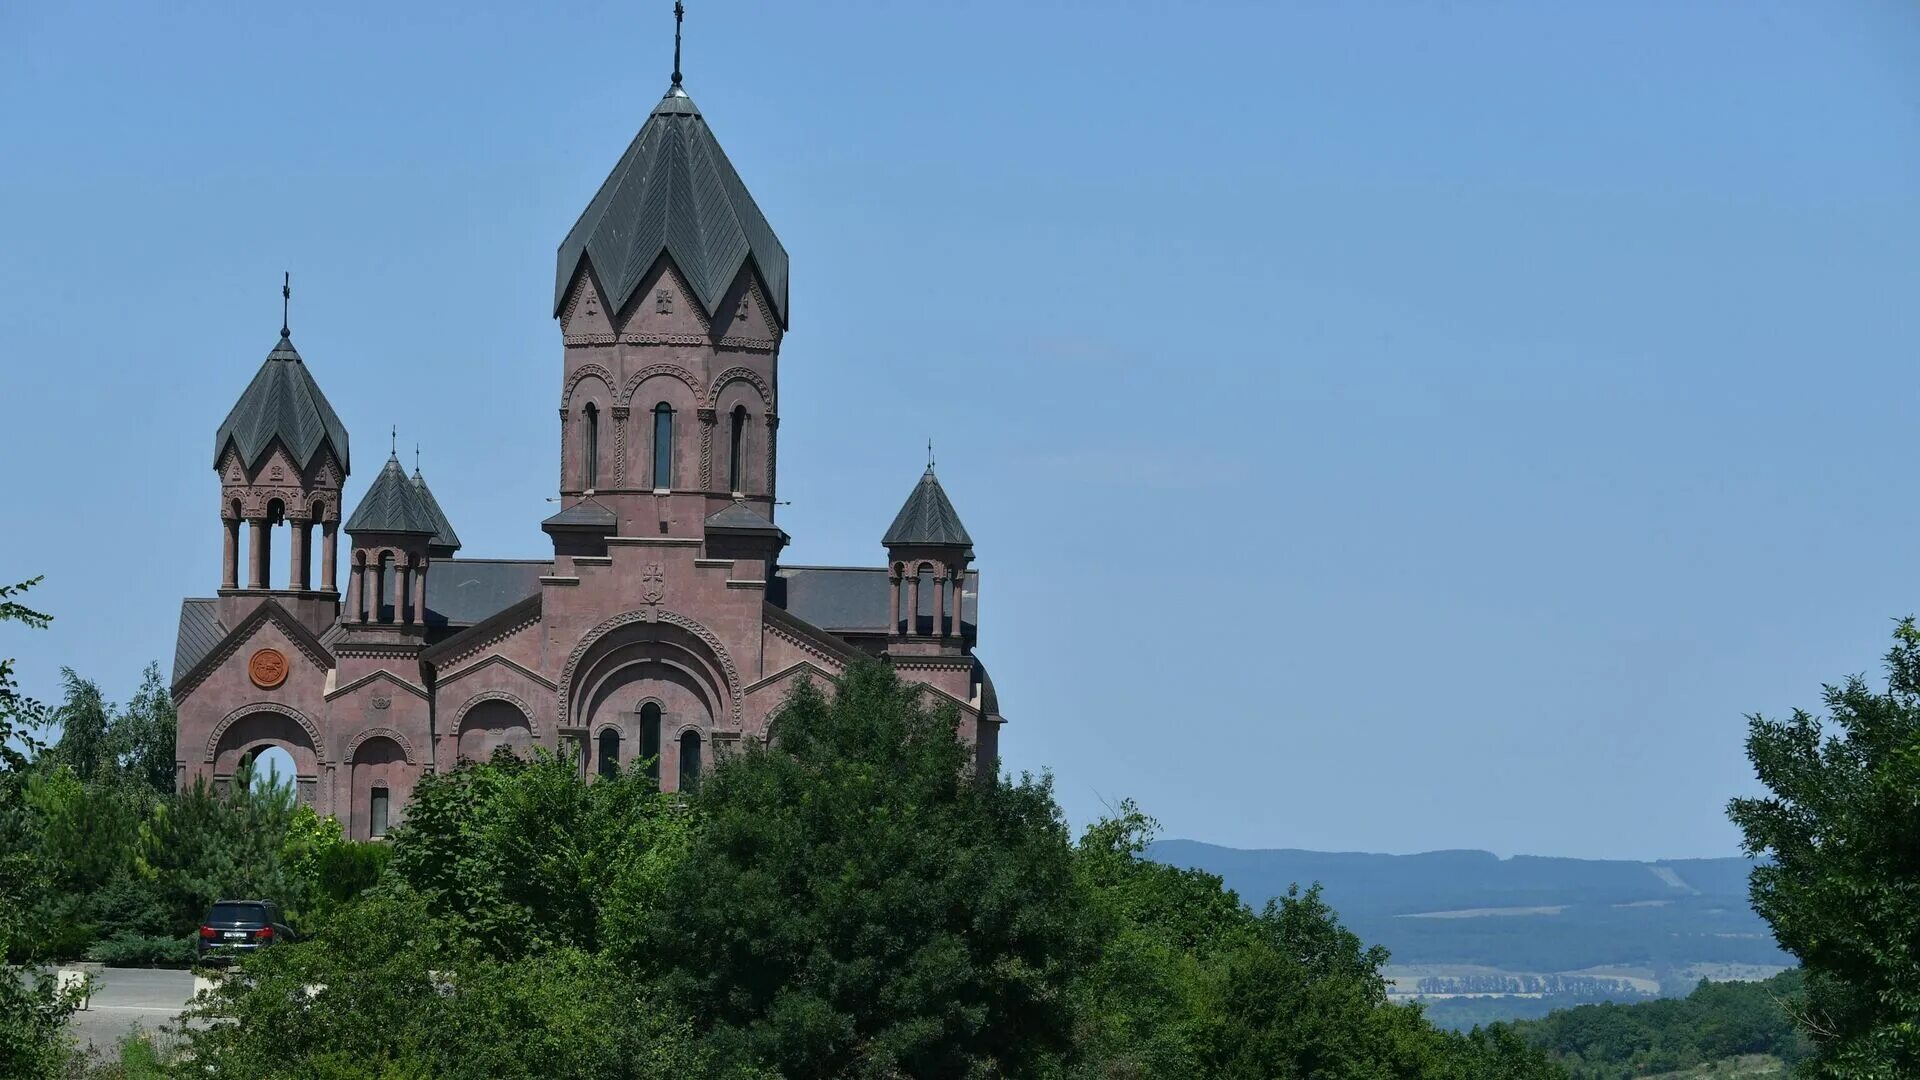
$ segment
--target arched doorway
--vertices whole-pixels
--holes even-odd
[[[679,789],[682,773],[680,757],[686,747],[701,757],[719,718],[731,716],[738,690],[734,667],[715,636],[694,622],[665,611],[640,611],[621,616],[595,629],[576,651],[562,677],[566,722],[592,733],[585,743],[587,775],[599,774],[601,754],[618,750],[621,770],[644,768],[667,791]],[[708,762],[693,760],[691,778]],[[695,738],[681,738],[690,730]]]
[[[313,727],[299,712],[283,706],[265,704],[245,707],[219,722],[208,743],[215,789],[225,793],[245,763],[258,766],[267,751],[277,750],[285,756],[274,755],[277,765],[290,771],[286,778],[292,785],[297,799],[304,804],[315,804],[322,766]],[[329,808],[315,806],[324,813]]]

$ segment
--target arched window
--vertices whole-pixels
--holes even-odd
[[[683,733],[680,738],[679,782],[678,786],[680,791],[689,792],[697,787],[701,771],[701,740],[698,731],[689,730]]]
[[[583,487],[587,489],[597,488],[598,470],[598,449],[599,443],[598,410],[595,404],[590,402],[584,406],[584,422]]]
[[[737,493],[744,491],[744,468],[746,433],[748,418],[747,409],[742,405],[738,405],[732,410],[731,417],[729,471],[730,491]]]
[[[662,710],[658,704],[648,703],[642,707],[640,715],[640,756],[645,762],[646,774],[657,783],[659,779],[659,758],[661,742]]]
[[[389,790],[385,787],[373,787],[371,791],[369,811],[369,836],[373,838],[384,837],[388,831],[390,800]]]
[[[619,750],[619,732],[615,729],[609,728],[600,732],[598,740],[597,771],[601,777],[610,777],[617,775]]]
[[[654,410],[653,469],[653,485],[655,489],[671,489],[672,481],[673,410],[668,403],[660,402]]]

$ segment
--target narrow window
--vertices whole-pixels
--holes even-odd
[[[584,407],[585,437],[583,468],[583,487],[587,489],[597,489],[598,467],[598,409],[593,403],[589,403]]]
[[[736,406],[731,412],[731,424],[729,470],[730,491],[737,493],[744,491],[744,483],[743,466],[745,454],[745,443],[748,415],[744,406]]]
[[[672,482],[673,408],[663,401],[654,408],[653,474],[655,489],[671,489]]]
[[[679,791],[690,792],[697,787],[701,770],[701,740],[698,732],[689,730],[680,737]]]
[[[645,763],[647,775],[657,783],[659,779],[659,759],[661,739],[662,714],[659,704],[647,703],[641,710],[640,754]]]
[[[619,750],[619,734],[617,730],[608,727],[599,734],[597,771],[601,777],[611,777],[617,775]]]
[[[369,835],[375,838],[384,837],[388,830],[390,797],[388,789],[384,787],[374,787],[371,792],[370,809],[370,822]]]

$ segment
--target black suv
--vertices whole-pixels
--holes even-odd
[[[198,931],[198,956],[203,962],[212,957],[231,957],[293,938],[276,904],[268,901],[246,900],[223,900],[215,903]]]

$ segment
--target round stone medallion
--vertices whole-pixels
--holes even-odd
[[[261,689],[274,689],[284,682],[289,672],[288,662],[284,654],[274,648],[262,648],[253,653],[248,662],[249,675],[254,684]]]

